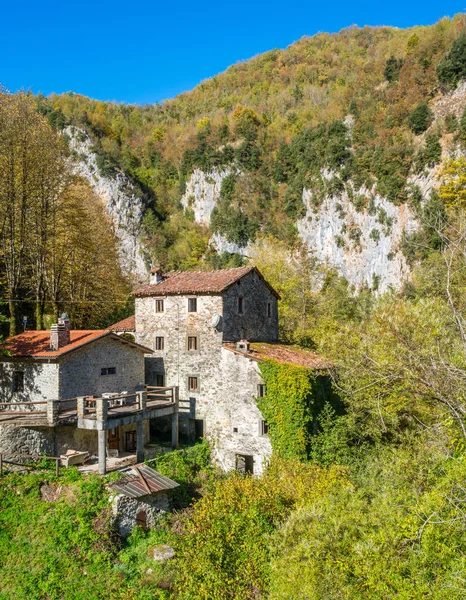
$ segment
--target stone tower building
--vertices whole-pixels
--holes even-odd
[[[257,397],[263,395],[265,390],[259,367],[260,362],[270,357],[288,362],[307,360],[314,369],[315,354],[299,352],[278,344],[278,294],[265,280],[257,268],[251,266],[207,272],[172,272],[164,275],[160,269],[152,269],[149,284],[135,289],[135,317],[134,330],[136,342],[152,349],[154,353],[146,358],[146,384],[157,386],[178,386],[180,401],[180,432],[191,438],[204,437],[210,441],[214,458],[225,470],[239,468],[259,474],[271,452],[268,428],[257,406]],[[123,330],[129,326],[125,321]]]

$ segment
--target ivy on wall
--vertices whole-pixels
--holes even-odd
[[[304,460],[309,457],[311,437],[318,429],[318,416],[326,403],[331,403],[339,413],[342,407],[341,401],[332,389],[331,381],[329,375],[319,375],[305,367],[268,361],[264,361],[260,366],[260,370],[266,389],[265,396],[257,399],[258,406],[269,427],[269,434],[274,454],[284,458],[296,458]]]

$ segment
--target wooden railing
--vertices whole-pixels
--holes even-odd
[[[26,454],[6,452],[0,452],[0,476],[3,476],[3,471],[4,457],[7,456],[11,458],[27,458],[35,460],[55,460],[55,471],[57,478],[59,474],[60,457],[55,457],[36,454]]]

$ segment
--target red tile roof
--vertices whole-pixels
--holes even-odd
[[[70,330],[70,343],[54,351],[50,350],[50,331],[39,330],[41,331],[27,331],[11,338],[7,339],[4,345],[4,349],[8,351],[10,356],[21,358],[50,359],[58,358],[83,346],[107,336],[141,349],[146,353],[152,353],[152,350],[124,339],[108,330]]]
[[[135,324],[135,315],[126,318],[108,327],[108,330],[115,332],[135,332],[136,329]]]
[[[203,272],[199,271],[174,271],[163,275],[163,280],[157,284],[148,284],[140,287],[131,293],[135,296],[171,295],[182,294],[220,294],[240,279],[254,270],[258,275],[276,296],[279,297],[277,293],[265,280],[258,270],[252,266],[234,268]]]
[[[236,349],[236,344],[228,342],[223,344],[225,348],[240,355],[244,355],[251,359],[261,362],[267,360],[271,360],[282,363],[286,363],[305,367],[311,369],[322,370],[331,368],[331,363],[326,359],[320,355],[299,347],[284,344],[259,342],[250,344],[250,351],[246,353]]]

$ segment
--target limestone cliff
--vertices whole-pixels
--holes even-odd
[[[102,200],[113,223],[118,241],[118,249],[121,267],[126,274],[137,280],[146,280],[147,270],[143,257],[141,244],[139,239],[144,208],[143,202],[135,193],[134,187],[126,176],[119,172],[112,177],[106,176],[99,172],[96,154],[93,149],[92,140],[84,130],[69,126],[63,132],[68,136],[73,162],[73,170],[88,181],[96,193]]]

